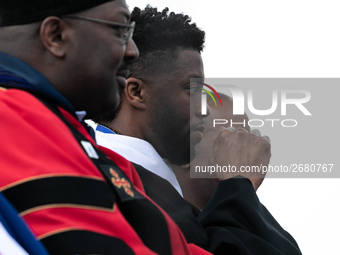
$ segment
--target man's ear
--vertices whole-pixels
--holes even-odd
[[[145,85],[142,80],[132,77],[131,77],[127,79],[127,84],[125,90],[124,88],[124,93],[127,101],[132,105],[137,108],[141,109],[145,109],[146,108],[145,101]]]
[[[54,56],[59,58],[63,58],[64,57],[66,53],[65,42],[65,31],[66,25],[61,19],[57,17],[52,16],[47,18],[42,22],[42,23],[40,27],[40,38],[44,47]]]

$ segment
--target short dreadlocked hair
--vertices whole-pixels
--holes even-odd
[[[191,19],[188,15],[171,13],[167,7],[161,12],[149,5],[143,10],[135,7],[131,14],[131,20],[136,22],[135,33],[134,31],[133,39],[139,50],[140,54],[139,58],[135,61],[131,67],[131,72],[130,76],[134,77],[138,77],[141,73],[146,74],[150,74],[154,71],[158,71],[162,68],[166,70],[171,62],[177,59],[178,54],[180,50],[192,50],[200,52],[203,50],[205,38],[205,32],[199,29],[195,23],[191,23]]]

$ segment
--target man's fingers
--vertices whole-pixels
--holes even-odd
[[[228,130],[231,132],[235,132],[236,130],[237,129],[233,127],[229,127],[225,129]]]
[[[224,129],[227,130],[231,132],[234,132],[238,130],[242,130],[246,132],[247,133],[249,132],[244,128],[241,127],[237,128],[233,127],[229,127]]]
[[[239,127],[235,130],[242,130],[246,132],[247,134],[248,132],[245,128]]]
[[[259,130],[255,129],[254,129],[249,132],[259,137],[260,138],[261,138],[261,134]]]
[[[239,127],[240,128],[231,127],[225,128],[221,127],[220,132],[223,131],[227,130],[231,132],[241,132],[244,134],[242,135],[250,134],[254,135],[265,140],[270,144],[271,142],[269,137],[265,135],[261,137],[261,134],[259,130],[255,129],[251,130],[248,134],[248,132],[245,128]]]
[[[249,132],[257,136],[258,136],[258,137],[263,139],[270,143],[270,138],[269,137],[265,135],[261,137],[261,134],[259,130],[255,129],[254,129]]]
[[[265,135],[266,136],[264,136],[261,138],[269,142],[269,144],[270,142],[271,144],[270,139],[269,137]]]

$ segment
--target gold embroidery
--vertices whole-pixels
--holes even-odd
[[[60,208],[73,208],[77,209],[94,210],[108,212],[112,213],[115,212],[116,208],[116,206],[114,203],[112,208],[107,208],[95,206],[83,205],[72,204],[66,203],[68,204],[51,204],[39,206],[34,207],[24,211],[19,214],[22,217],[28,214],[33,213],[37,211],[49,209]]]
[[[111,168],[110,167],[110,172],[113,177],[111,179],[112,183],[118,188],[119,188],[123,187],[125,192],[132,197],[134,197],[134,194],[132,190],[131,191],[131,186],[130,182],[129,182],[124,178],[120,178],[116,171],[115,171]]]
[[[4,186],[0,188],[0,192],[2,192],[5,190],[13,187],[24,183],[27,182],[41,179],[55,177],[73,177],[89,179],[97,180],[101,181],[103,180],[102,177],[92,176],[80,176],[73,174],[57,173],[53,173],[55,174],[51,174],[39,175],[30,177],[14,182]]]
[[[48,233],[46,233],[37,237],[39,241],[40,240],[41,240],[47,237],[61,233],[71,231],[77,230],[81,230],[82,229],[74,228],[68,227],[70,228],[57,229],[59,230],[52,231]]]

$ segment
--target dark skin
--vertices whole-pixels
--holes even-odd
[[[190,147],[190,141],[194,141],[194,146],[201,141],[200,134],[204,125],[201,113],[200,97],[193,96],[194,107],[190,107],[190,78],[204,78],[202,58],[198,52],[191,50],[181,50],[178,55],[177,60],[168,64],[167,70],[153,70],[153,76],[135,77],[129,78],[124,93],[121,109],[113,122],[103,122],[103,124],[124,135],[135,137],[148,141],[162,157],[177,165],[183,165],[190,162],[190,155],[196,155],[195,146]],[[229,130],[222,128],[218,133],[213,145],[210,160],[210,165],[231,165],[236,167],[268,165],[270,157],[270,144],[257,133],[248,133],[245,129]],[[242,172],[243,177],[249,178],[256,190],[263,180],[264,174],[259,174],[255,176]],[[221,180],[228,179],[241,174],[224,173],[217,177]],[[208,107],[208,116],[211,108]]]
[[[88,118],[92,118],[102,113],[115,109],[119,102],[119,90],[124,88],[125,84],[116,80],[122,68],[137,57],[139,53],[137,47],[131,39],[126,46],[120,38],[118,31],[106,25],[85,21],[66,19],[62,19],[53,16],[47,18],[41,22],[40,27],[35,24],[22,26],[22,30],[31,29],[33,34],[38,31],[36,35],[29,42],[25,41],[17,42],[12,46],[1,45],[0,50],[6,53],[17,57],[25,61],[45,76],[51,82],[55,89],[59,92],[74,106],[75,110],[85,110]],[[83,16],[123,23],[129,23],[129,11],[124,0],[115,0],[95,7],[77,14]]]
[[[217,188],[219,181],[216,175],[212,175],[209,173],[200,173],[200,176],[206,178],[190,178],[190,165],[209,165],[209,156],[212,152],[214,143],[218,135],[221,125],[213,127],[213,119],[226,119],[229,121],[228,125],[222,125],[229,128],[230,120],[231,118],[235,122],[243,122],[244,118],[248,123],[248,117],[245,115],[233,115],[232,110],[233,112],[232,98],[220,94],[223,106],[215,105],[212,99],[208,96],[207,102],[211,109],[211,113],[204,121],[206,128],[203,133],[203,140],[198,145],[196,149],[196,158],[189,164],[183,166],[171,165],[173,170],[182,189],[184,198],[199,209],[202,210],[205,206]],[[240,124],[234,124],[233,127],[244,127]],[[245,129],[249,132],[250,128],[247,124]]]
[[[199,52],[192,50],[181,50],[178,54],[177,60],[169,66],[167,70],[156,72],[155,76],[151,77],[132,77],[128,79],[128,83],[124,92],[124,96],[121,109],[115,120],[110,123],[102,123],[122,134],[139,138],[147,141],[153,145],[153,146],[162,157],[183,164],[189,162],[190,158],[190,137],[197,140],[196,144],[200,141],[192,135],[190,126],[195,127],[203,124],[203,117],[200,113],[200,104],[199,100],[191,113],[190,110],[190,102],[193,98],[190,89],[190,78],[200,78],[204,77],[202,60]]]

